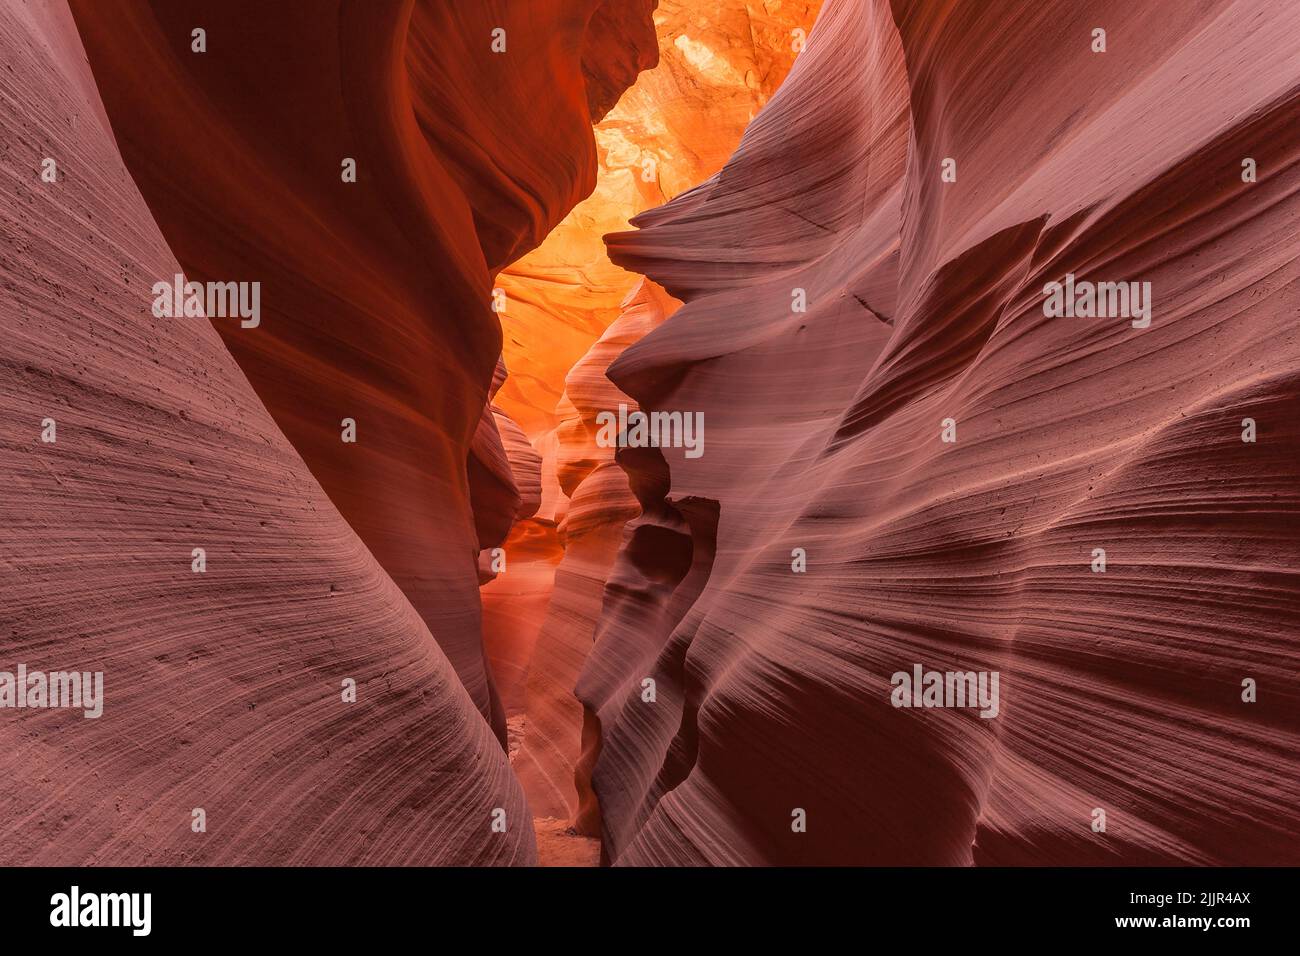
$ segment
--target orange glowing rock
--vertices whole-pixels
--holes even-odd
[[[594,129],[600,167],[594,192],[571,211],[538,247],[498,275],[497,285],[507,291],[508,307],[500,316],[503,332],[503,355],[510,374],[496,401],[534,439],[557,424],[556,406],[568,372],[619,314],[621,303],[640,278],[610,263],[601,236],[626,229],[631,218],[697,185],[720,170],[738,143],[745,128],[779,86],[793,64],[800,38],[812,28],[822,0],[794,0],[749,4],[733,0],[663,0],[653,15],[660,41],[660,66],[644,73]]]
[[[581,763],[583,709],[571,693],[591,642],[606,577],[622,539],[624,523],[639,511],[611,449],[596,446],[595,414],[631,401],[604,377],[604,368],[680,305],[659,287],[610,263],[602,236],[627,229],[630,218],[698,185],[723,167],[749,123],[784,79],[819,11],[821,0],[771,0],[759,5],[730,0],[663,0],[653,16],[660,40],[660,66],[645,73],[594,129],[600,165],[595,189],[531,252],[496,277],[508,304],[501,314],[504,362],[511,372],[493,402],[522,428],[542,454],[543,502],[538,515],[516,525],[506,545],[511,570],[483,588],[484,640],[507,712],[523,719],[523,744],[514,763],[535,815],[572,819],[581,833],[598,834],[598,818]]]

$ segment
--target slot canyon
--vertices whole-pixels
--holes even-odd
[[[0,0],[0,326],[0,670],[103,672],[102,714],[92,717],[0,684],[0,862],[11,865],[1027,866],[1300,864],[1300,45],[1300,5],[1269,0],[1092,0],[318,0],[307,9],[252,0]],[[698,447],[601,431],[620,408],[649,422],[697,423]],[[208,290],[203,311],[158,310],[155,286],[177,277]],[[213,314],[223,288],[247,283],[259,310]],[[1050,315],[1044,292],[1066,278],[1069,311]]]

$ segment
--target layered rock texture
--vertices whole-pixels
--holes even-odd
[[[0,3],[0,670],[103,672],[102,716],[87,719],[81,709],[0,709],[0,864],[528,864],[536,859],[523,793],[499,743],[415,604],[374,557],[262,403],[206,318],[157,318],[151,312],[151,284],[182,270],[120,157],[66,4]],[[332,382],[366,367],[357,356],[300,354],[283,370],[285,396],[317,369],[316,399],[303,399],[301,432],[333,434]],[[206,134],[178,113],[170,136],[185,142],[157,145],[159,162],[174,148],[202,150],[251,176],[272,166],[228,148],[231,129],[209,126]],[[271,290],[303,290],[311,283],[284,274],[273,282],[274,260],[250,259],[235,275],[267,281],[264,328],[234,331],[255,339],[283,320]],[[219,218],[177,197],[197,236],[249,257],[264,231],[226,233]],[[142,5],[110,4],[125,37],[157,28]],[[373,409],[370,428],[377,442],[385,429],[378,390],[353,398],[353,407]],[[357,248],[312,247],[343,272]],[[398,487],[377,485],[373,505],[401,509]],[[364,472],[366,412],[360,442],[345,453]],[[289,217],[282,226],[322,232],[320,223]],[[424,546],[442,548],[468,515]],[[493,812],[505,811],[506,832],[492,833]],[[368,333],[376,351],[387,332],[377,323]],[[324,324],[328,313],[301,316],[302,325]]]
[[[0,447],[0,864],[619,864],[1300,864],[1300,141],[1300,7],[1268,0],[1135,5],[1127,0],[660,0],[322,0],[310,10],[258,0],[0,0]],[[598,442],[600,414],[619,409],[704,415],[703,453]],[[158,314],[156,285],[175,278],[259,284],[258,316]],[[18,670],[103,672],[102,715],[13,694]],[[998,677],[988,703],[898,694],[916,669]],[[1126,308],[1050,313],[1047,291],[1136,282]]]
[[[643,280],[624,303],[624,311],[571,371],[558,410],[564,417],[556,433],[554,472],[567,506],[557,528],[557,541],[563,548],[563,559],[555,566],[553,588],[530,658],[524,703],[526,725],[522,750],[515,764],[535,812],[572,820],[579,834],[599,836],[598,809],[589,784],[590,759],[594,757],[597,728],[574,695],[574,688],[592,645],[607,578],[624,537],[624,525],[639,514],[639,506],[628,485],[627,475],[615,460],[615,448],[598,445],[598,414],[624,404],[635,410],[637,404],[618,390],[605,375],[608,366],[628,347],[661,323],[678,303],[652,283]]]
[[[579,694],[601,729],[593,780],[602,812],[606,859],[622,864],[900,863],[916,864],[1300,863],[1300,531],[1299,148],[1300,8],[1257,0],[1183,4],[830,0],[793,72],[720,174],[609,239],[615,263],[646,274],[687,304],[610,366],[610,379],[644,408],[703,410],[707,452],[690,460],[678,448],[619,455],[643,509],[618,560]],[[891,707],[892,674],[926,670],[1000,672],[1000,712]],[[1151,320],[1045,316],[1045,286],[1070,274],[1080,281],[1150,282]]]
[[[9,650],[33,670],[91,666],[107,675],[105,717],[80,723],[62,711],[23,711],[7,736],[5,828],[38,833],[30,858],[42,862],[532,863],[536,858],[529,810],[508,765],[506,721],[480,636],[480,559],[541,506],[540,456],[491,397],[504,381],[499,324],[490,308],[493,273],[535,245],[595,184],[593,124],[658,55],[649,0],[558,0],[534,4],[326,3],[307,16],[289,6],[125,1],[5,4],[6,170],[17,200],[6,206],[7,386],[11,531],[4,536]],[[159,315],[155,284],[186,280],[256,285],[260,309],[248,316]]]

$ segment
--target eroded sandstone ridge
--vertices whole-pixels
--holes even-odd
[[[608,239],[614,262],[649,276],[687,304],[613,363],[608,377],[643,407],[704,410],[708,452],[696,461],[675,450],[619,454],[643,508],[615,568],[578,694],[600,722],[594,785],[603,817],[606,858],[622,864],[819,863],[1298,863],[1300,854],[1300,342],[1297,338],[1300,156],[1300,7],[1260,0],[1180,4],[830,0],[793,72],[719,175]],[[1000,671],[1001,714],[891,707],[891,675],[919,664],[942,671]],[[1151,282],[1154,307],[1149,328],[1122,318],[1045,318],[1043,288],[1069,272],[1082,279]],[[656,703],[644,702],[643,679],[656,681]]]

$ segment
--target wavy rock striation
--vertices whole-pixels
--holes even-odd
[[[851,863],[913,864],[1300,863],[1300,579],[1300,260],[1300,147],[1291,131],[1300,119],[1300,8],[1257,0],[1155,6],[1015,0],[999,5],[912,0],[830,0],[796,68],[719,175],[608,239],[614,262],[649,276],[687,304],[613,363],[608,376],[645,408],[704,411],[707,452],[693,461],[674,449],[619,454],[642,509],[617,562],[578,694],[600,725],[593,785],[600,802],[606,859],[622,864]],[[891,675],[914,668],[1000,673],[1000,712],[891,707]],[[1150,282],[1153,321],[1045,317],[1044,286],[1070,273],[1084,281]],[[1106,29],[1107,52],[1092,52],[1096,27]],[[1245,158],[1257,164],[1257,181],[1242,181]]]
[[[0,348],[0,570],[1,670],[103,672],[103,715],[87,719],[79,709],[0,709],[0,860],[4,865],[273,864],[530,864],[537,859],[527,805],[500,746],[420,615],[337,510],[270,415],[206,318],[154,318],[150,285],[181,270],[119,156],[72,18],[62,3],[0,4],[0,172],[5,200],[0,205],[0,310],[5,332]],[[238,198],[262,184],[270,199],[288,201],[291,189],[272,190],[269,166],[234,149],[232,127],[203,124],[192,86],[178,85],[169,148],[212,155],[206,169]],[[200,205],[206,190],[177,181],[171,226],[192,215],[206,224],[214,247],[229,241],[232,267],[250,224],[232,201],[230,231]],[[330,232],[303,206],[276,241],[287,247],[314,231],[319,239],[294,253],[342,272],[365,265],[325,239]],[[332,432],[340,410],[325,381],[297,407],[296,433]],[[159,28],[138,4],[91,5],[119,21],[125,37]],[[397,407],[376,392],[347,404],[360,412],[362,443],[385,432],[377,410]],[[281,396],[298,394],[325,357],[296,353]],[[268,280],[268,295],[310,285],[265,272],[252,257],[232,278]],[[415,307],[374,274],[370,288],[386,305]],[[114,64],[125,84],[168,62]],[[496,809],[506,811],[507,832],[490,831]],[[40,178],[46,157],[55,161],[55,182]],[[299,317],[302,325],[325,322],[329,311]],[[277,303],[266,326],[290,321]],[[355,681],[355,702],[346,702],[344,681]],[[217,46],[221,14],[213,14],[211,38]],[[396,489],[375,486],[380,504]],[[387,332],[369,330],[377,351]]]

